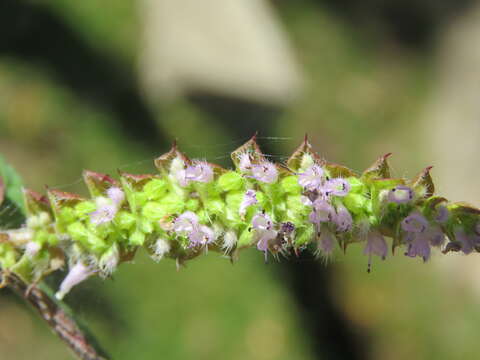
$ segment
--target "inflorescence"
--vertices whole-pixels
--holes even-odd
[[[442,248],[443,252],[460,251],[466,254],[480,250],[480,210],[464,203],[452,203],[434,194],[434,186],[427,167],[413,180],[391,178],[387,159],[390,154],[384,155],[360,175],[343,166],[327,162],[314,152],[306,138],[285,164],[273,163],[263,156],[254,137],[231,154],[236,170],[227,170],[204,161],[190,160],[174,146],[170,151],[154,161],[160,173],[155,175],[134,175],[121,172],[119,181],[100,173],[85,170],[83,176],[92,199],[56,190],[48,190],[48,197],[29,190],[24,190],[27,213],[26,223],[22,228],[0,232],[0,265],[3,271],[13,272],[29,284],[36,283],[50,273],[68,264],[69,270],[56,295],[60,300],[75,285],[94,274],[108,278],[120,263],[132,260],[139,247],[143,247],[156,262],[166,257],[177,260],[177,266],[209,250],[221,252],[233,260],[237,259],[239,250],[254,246],[267,257],[290,256],[311,247],[318,256],[329,257],[337,243],[344,251],[350,243],[365,242],[364,253],[368,258],[369,271],[373,254],[385,260],[388,252],[386,237],[392,238],[392,253],[397,246],[404,246],[406,256],[429,260],[432,247]]]

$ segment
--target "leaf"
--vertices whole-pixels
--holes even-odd
[[[0,175],[1,181],[0,200],[0,227],[5,229],[8,228],[16,228],[21,226],[25,219],[25,209],[23,201],[22,182],[20,177],[10,165],[9,166],[2,156],[0,156]]]

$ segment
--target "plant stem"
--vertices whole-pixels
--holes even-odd
[[[109,360],[106,354],[101,350],[87,330],[82,327],[75,319],[68,308],[65,304],[54,299],[46,287],[33,284],[29,286],[14,273],[0,272],[0,279],[19,296],[25,300],[37,310],[41,317],[48,325],[51,329],[73,352],[80,360]]]

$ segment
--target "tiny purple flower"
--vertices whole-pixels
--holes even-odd
[[[432,239],[435,242],[441,242],[441,240],[438,236],[438,234],[434,234],[426,218],[418,212],[413,212],[402,221],[401,225],[402,229],[407,233],[405,239],[407,246],[406,256],[413,257],[417,256],[422,257],[424,262],[428,260],[431,252],[430,248]]]
[[[117,205],[109,203],[104,203],[97,208],[97,210],[89,214],[90,218],[90,221],[96,226],[110,222],[114,219],[115,216],[118,211],[118,209]]]
[[[259,233],[259,239],[257,243],[257,249],[264,252],[265,254],[265,258],[267,258],[267,254],[269,247],[269,242],[277,237],[277,232],[274,230],[264,230],[260,232]]]
[[[324,255],[330,255],[333,251],[334,244],[335,238],[333,234],[331,232],[326,226],[322,226],[321,230],[320,231],[320,236],[317,243],[317,251],[321,251]]]
[[[444,243],[446,239],[445,235],[439,226],[431,226],[431,227],[427,229],[427,236],[429,237],[430,243],[432,246],[441,247]]]
[[[336,196],[340,196],[342,197],[347,195],[351,188],[350,183],[346,180],[342,178],[335,178],[330,180],[325,184],[325,188],[328,189],[328,194],[331,195]]]
[[[353,221],[352,217],[350,213],[346,208],[346,207],[341,204],[337,206],[337,211],[334,217],[333,216],[333,221],[336,225],[338,231],[343,232],[351,230]]]
[[[108,198],[100,197],[96,199],[97,206],[97,210],[89,214],[91,222],[95,225],[99,225],[110,222],[112,221],[120,208],[120,206],[123,201],[125,197],[124,192],[120,188],[113,186],[115,187],[110,187],[107,191]]]
[[[401,204],[410,202],[413,198],[413,190],[409,187],[402,185],[398,185],[389,191],[387,199],[390,202]]]
[[[295,226],[293,223],[289,222],[285,222],[283,223],[282,223],[280,231],[285,234],[292,234],[295,230]]]
[[[269,183],[273,183],[277,181],[278,175],[278,171],[275,165],[269,161],[265,161],[259,164],[252,165],[252,177],[262,182]]]
[[[206,183],[208,183],[212,181],[214,177],[213,169],[208,163],[204,162],[197,162],[192,165],[188,166],[185,172],[185,177],[187,184],[191,181],[196,181]]]
[[[33,241],[29,241],[25,246],[25,253],[29,258],[33,257],[40,251],[41,247],[41,245],[37,242]]]
[[[255,230],[268,230],[272,229],[273,225],[273,223],[270,217],[266,214],[260,213],[262,214],[257,214],[253,217],[252,221],[252,225]]]
[[[239,209],[239,213],[242,217],[245,216],[248,207],[257,203],[256,193],[255,190],[250,189],[248,190],[247,190],[241,203]]]
[[[377,230],[372,230],[368,232],[366,245],[364,249],[364,255],[368,255],[368,273],[371,270],[372,256],[374,254],[378,256],[383,260],[385,259],[388,253],[388,247],[385,239],[381,233]]]
[[[251,169],[252,165],[251,161],[250,156],[247,152],[240,154],[239,168],[243,173],[247,173],[252,170]]]
[[[415,257],[417,256],[422,257],[424,262],[428,261],[431,252],[430,248],[430,244],[428,238],[425,234],[414,233],[409,237],[410,239],[405,255],[411,257]]]
[[[273,228],[273,223],[271,219],[268,215],[264,214],[256,214],[252,220],[252,226],[255,231],[258,238],[257,248],[265,253],[265,259],[267,259],[268,249],[268,243],[277,237],[277,232]]]
[[[424,216],[417,212],[413,212],[402,221],[401,226],[403,230],[408,232],[415,233],[421,233],[425,231],[429,226],[429,224],[427,220]]]
[[[81,262],[79,262],[70,268],[69,272],[62,282],[60,286],[59,291],[54,295],[58,300],[62,300],[65,295],[76,285],[85,280],[95,272],[89,267],[85,265]]]
[[[198,228],[199,223],[198,222],[198,216],[194,213],[190,211],[187,211],[182,214],[176,218],[173,224],[173,230],[178,233],[188,234]]]
[[[181,187],[185,187],[188,186],[189,182],[189,181],[186,176],[186,169],[182,169],[177,171],[173,174],[173,175],[178,182]]]
[[[320,198],[314,201],[313,205],[314,209],[310,216],[310,221],[317,224],[321,222],[327,222],[331,220],[335,215],[335,211],[332,205],[327,201]]]
[[[179,157],[175,157],[177,158],[173,159],[170,168],[170,173],[173,178],[176,179],[180,186],[184,187],[188,185],[189,181],[186,177],[186,165],[184,160]]]
[[[113,204],[116,204],[114,205],[119,206],[123,201],[125,197],[125,195],[123,191],[118,187],[117,187],[113,186],[115,187],[111,187],[107,190],[107,194],[108,198],[112,200]]]
[[[324,171],[320,166],[316,165],[312,165],[303,172],[298,175],[298,183],[307,190],[314,190],[318,188],[322,183],[324,179]]]
[[[196,227],[191,231],[188,233],[188,237],[190,242],[190,247],[201,245],[208,244],[214,241],[215,239],[215,235],[213,230],[207,226],[205,225],[201,225],[197,227]]]

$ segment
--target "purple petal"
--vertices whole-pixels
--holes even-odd
[[[25,253],[28,257],[32,257],[36,255],[40,250],[41,249],[41,245],[37,242],[33,241],[29,241],[25,246]]]
[[[314,209],[309,215],[309,220],[311,223],[319,225],[320,223],[324,221],[320,216]]]
[[[85,265],[81,262],[79,262],[72,267],[67,275],[62,282],[60,286],[59,290],[55,295],[56,298],[60,300],[76,285],[83,281],[93,274],[94,272],[93,270]]]
[[[203,232],[199,229],[196,228],[189,232],[188,231],[189,246],[192,247],[202,244],[204,240],[204,236]]]
[[[333,221],[336,225],[337,226],[337,230],[341,232],[349,231],[351,229],[353,221],[352,217],[349,211],[343,205],[339,205],[338,207],[337,205],[337,211],[334,217],[333,216]]]
[[[214,177],[213,169],[208,163],[204,162],[198,162],[190,166],[189,165],[185,171],[185,177],[187,182],[192,181],[196,181],[206,183],[208,183],[212,181]]]
[[[255,191],[250,189],[251,190],[247,190],[241,203],[239,209],[239,213],[242,217],[243,216],[245,215],[248,207],[257,203],[256,193]]]
[[[123,201],[125,197],[125,195],[123,191],[118,187],[111,187],[107,190],[107,194],[108,198],[110,198],[115,205],[119,206]]]
[[[368,232],[366,245],[364,249],[364,254],[368,256],[368,272],[370,272],[372,261],[372,255],[377,255],[383,260],[385,259],[388,253],[388,247],[385,239],[379,231],[375,230],[372,230]]]
[[[374,254],[384,259],[385,259],[388,253],[388,247],[385,239],[381,233],[376,230],[373,230],[368,233],[367,237],[367,241],[366,245],[364,249],[364,254],[370,256]]]
[[[326,222],[331,220],[335,215],[335,210],[331,204],[327,201],[323,199],[319,198],[319,199],[315,200],[313,204],[314,208],[315,216],[314,214],[315,219],[319,222]]]
[[[319,239],[317,245],[318,243],[318,249],[322,251],[325,255],[330,255],[333,251],[334,243],[335,239],[333,235],[328,228],[324,226],[321,230]]]
[[[281,224],[281,228],[280,231],[285,234],[290,234],[294,232],[295,230],[295,226],[293,223],[289,222],[285,222]]]
[[[427,231],[427,235],[429,238],[430,243],[432,246],[441,247],[444,243],[446,239],[445,235],[439,226],[431,226]]]
[[[298,181],[301,186],[308,190],[314,190],[319,187],[322,183],[324,179],[324,171],[320,166],[316,165],[312,165],[303,172],[298,175]]]
[[[402,221],[401,226],[404,231],[415,233],[420,233],[425,231],[429,226],[429,224],[427,220],[424,216],[417,212],[413,212],[415,213],[412,213],[408,216]]]
[[[388,196],[388,200],[389,202],[393,202],[399,204],[407,203],[411,201],[413,198],[413,190],[409,187],[401,185],[399,185],[389,191]]]
[[[262,182],[269,183],[273,183],[277,181],[278,175],[278,171],[276,167],[273,163],[266,161],[259,164],[252,165],[252,176],[256,179]]]
[[[93,224],[98,226],[99,225],[110,222],[113,220],[118,210],[117,206],[113,204],[103,204],[95,211],[89,214],[90,218],[90,220]]]
[[[273,223],[270,217],[266,214],[258,214],[253,217],[252,222],[253,229],[258,230],[268,230],[272,229]]]
[[[200,228],[203,234],[204,243],[207,244],[214,242],[216,239],[215,233],[214,232],[211,228],[205,225],[201,225]]]
[[[268,242],[271,240],[275,239],[278,233],[274,230],[263,230],[259,232],[259,239],[257,243],[257,248],[258,250],[266,252],[268,249]]]
[[[176,179],[180,186],[184,187],[188,185],[189,181],[186,177],[186,164],[183,158],[182,158],[178,156],[171,161],[170,169],[170,173],[172,177]]]
[[[340,196],[342,197],[347,195],[350,190],[351,187],[349,182],[344,179],[340,178],[336,178],[329,180],[325,185],[325,186],[328,190],[328,194],[335,196]]]
[[[240,155],[239,168],[241,172],[247,173],[251,171],[252,164],[251,162],[250,155],[247,153],[243,153]]]
[[[213,230],[209,227],[205,225],[201,225],[197,228],[194,228],[193,231],[192,231],[188,233],[188,237],[190,242],[190,247],[196,246],[199,245],[205,245],[214,242],[216,238],[215,239],[215,234]]]
[[[181,169],[172,173],[174,177],[178,182],[180,186],[185,187],[191,182],[189,181],[191,180],[187,179],[187,174],[186,169]]]
[[[190,211],[187,211],[176,218],[173,224],[173,230],[178,233],[188,233],[194,231],[198,226],[198,216],[194,213]]]
[[[415,233],[411,241],[406,245],[408,246],[405,255],[411,257],[415,257],[417,256],[422,257],[424,262],[425,262],[429,259],[431,251],[430,246],[430,242],[429,244],[428,238],[425,234]]]

